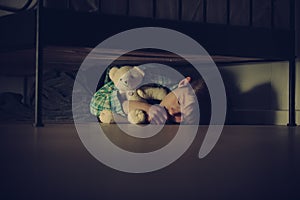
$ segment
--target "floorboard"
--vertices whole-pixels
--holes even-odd
[[[90,154],[82,143],[73,124],[47,124],[42,128],[35,128],[28,124],[1,124],[0,128],[1,188],[1,195],[6,197],[5,199],[152,199],[299,199],[300,193],[298,189],[300,185],[300,127],[291,128],[284,126],[225,126],[219,141],[211,152],[203,160],[197,157],[198,152],[205,134],[206,126],[200,126],[195,140],[183,156],[167,167],[150,173],[134,174],[117,171],[101,163]],[[128,148],[132,151],[143,152],[148,151],[151,147],[158,148],[173,138],[178,127],[173,125],[165,127],[162,132],[143,142],[122,134],[117,125],[110,125],[102,128],[109,139],[124,149]],[[85,124],[84,126],[100,128],[98,124]]]

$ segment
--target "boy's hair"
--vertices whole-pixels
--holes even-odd
[[[195,79],[197,78],[192,78],[190,84],[197,98],[200,112],[200,120],[199,124],[209,124],[211,115],[211,102],[209,92],[204,80],[201,78]]]
[[[190,84],[195,93],[195,94],[197,97],[198,98],[204,94],[206,93],[207,88],[205,83],[203,79],[201,78],[199,79],[191,79],[191,80]]]

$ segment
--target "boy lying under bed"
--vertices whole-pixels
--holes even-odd
[[[203,101],[210,101],[206,98],[208,93],[206,86],[202,78],[192,78],[187,76],[172,86],[170,88],[170,92],[162,98],[161,102],[155,102],[158,104],[152,104],[154,102],[129,100],[120,96],[120,92],[116,86],[118,84],[108,79],[104,85],[93,95],[90,105],[90,109],[91,113],[99,118],[100,115],[103,110],[110,110],[113,114],[114,118],[113,123],[122,123],[126,122],[126,115],[132,110],[138,109],[143,111],[147,115],[146,123],[157,124],[163,124],[165,123],[170,124],[174,123],[193,124],[199,124],[197,115],[200,115],[198,108],[199,105],[202,114],[209,114],[206,112],[202,113],[203,109],[201,109]],[[166,82],[170,82],[170,80],[165,81],[166,79],[157,78],[155,84],[165,85]],[[201,116],[202,123],[204,121]]]

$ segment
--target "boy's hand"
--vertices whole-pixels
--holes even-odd
[[[148,113],[148,119],[151,124],[165,124],[165,123],[167,119],[167,114],[164,107],[163,107],[159,105],[152,105],[149,110]]]

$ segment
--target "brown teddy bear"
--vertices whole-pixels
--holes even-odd
[[[115,67],[111,68],[109,72],[109,76],[112,81],[118,90],[121,99],[125,100],[129,100],[141,101],[146,102],[148,99],[161,101],[167,94],[168,92],[166,88],[158,86],[146,86],[140,87],[140,83],[141,84],[145,75],[145,73],[139,68],[135,66],[134,67],[130,66],[124,66],[119,68]],[[147,116],[144,111],[139,109],[132,110],[128,112],[128,121],[133,124],[139,124],[147,122]],[[108,110],[103,110],[100,114],[99,118],[101,122],[106,123],[114,123],[113,116],[112,112]]]

